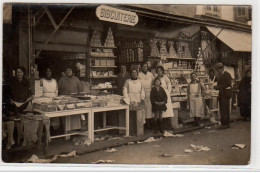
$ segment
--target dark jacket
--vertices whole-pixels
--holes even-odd
[[[150,100],[152,104],[152,111],[154,112],[158,110],[163,111],[164,111],[168,108],[166,108],[167,99],[167,95],[164,89],[160,86],[159,91],[155,88],[157,87],[153,87],[151,90],[150,95]],[[165,104],[161,105],[156,105],[155,102],[165,102]]]
[[[245,77],[240,81],[239,85],[238,90],[239,88],[238,101],[238,105],[239,107],[246,106],[251,106],[251,78],[249,77]]]
[[[122,76],[122,73],[120,73],[118,74],[118,78],[116,79],[116,83],[118,88],[116,90],[116,94],[121,95],[123,95],[123,87],[126,81],[126,80],[131,78],[128,72],[126,72],[125,76]]]
[[[232,96],[232,92],[233,94],[232,89],[231,80],[232,80],[231,76],[228,72],[224,71],[224,73],[220,76],[219,76],[216,89],[220,90],[219,91],[219,97],[229,98],[229,100]],[[226,89],[229,88],[231,89]]]
[[[31,97],[32,94],[29,81],[28,79],[24,78],[23,79],[21,82],[16,78],[18,77],[14,77],[11,81],[10,85],[11,89],[11,98],[13,101],[20,102],[20,103],[24,102],[30,97]]]

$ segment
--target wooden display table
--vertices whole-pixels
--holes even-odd
[[[66,117],[65,129],[65,133],[61,135],[51,136],[50,137],[51,139],[55,138],[66,137],[66,139],[69,139],[69,136],[81,134],[85,135],[83,134],[85,133],[81,131],[77,131],[69,132],[69,128],[70,124],[68,117],[69,116],[76,116],[84,114],[88,114],[88,136],[89,140],[91,139],[92,131],[92,124],[91,108],[83,108],[79,109],[66,110],[50,112],[45,112],[35,109],[33,110],[40,113],[45,116],[50,118],[51,121],[51,118],[62,117]]]
[[[129,106],[127,105],[118,105],[120,106],[115,106],[97,107],[93,107],[91,110],[91,133],[92,131],[91,138],[91,142],[94,142],[94,133],[97,132],[109,130],[114,129],[124,130],[125,132],[125,136],[129,136]],[[106,112],[111,111],[116,111],[118,110],[125,110],[125,127],[120,126],[120,124],[119,122],[119,126],[107,126],[106,123],[106,116],[107,116]],[[97,112],[103,112],[103,125],[102,129],[96,129],[95,131],[94,127],[95,113],[99,113]]]

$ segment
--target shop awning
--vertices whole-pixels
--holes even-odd
[[[242,52],[251,52],[252,50],[252,37],[251,33],[242,32],[229,29],[223,29],[221,32],[221,28],[218,28],[207,26],[208,30],[229,47],[233,50],[235,51]]]

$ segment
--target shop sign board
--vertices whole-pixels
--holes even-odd
[[[138,22],[138,17],[136,13],[119,9],[102,5],[100,6],[98,6],[96,10],[96,14],[100,21],[101,20],[111,22],[128,25],[133,26],[135,26]]]

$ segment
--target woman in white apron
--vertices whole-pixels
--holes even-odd
[[[131,79],[126,80],[126,81],[123,88],[123,93],[124,99],[125,99],[129,100],[131,105],[137,105],[144,101],[145,95],[144,89],[140,80],[138,79],[137,78],[138,74],[137,70],[133,69],[131,71]],[[145,117],[143,114],[142,120],[143,118],[143,122],[145,122]]]
[[[197,79],[197,74],[193,72],[190,76],[191,76],[191,81],[189,85],[188,86],[188,99],[190,106],[190,116],[194,118],[194,125],[197,126],[202,126],[201,121],[201,117],[204,117],[204,104],[202,96],[202,93],[204,93],[205,89],[204,85]]]
[[[154,77],[152,73],[148,71],[148,67],[147,63],[143,63],[145,64],[142,64],[142,70],[139,74],[138,77],[140,80],[144,89],[145,93],[145,97],[144,101],[145,105],[145,110],[144,114],[146,119],[150,119],[154,117],[152,111],[152,105],[150,99],[150,94],[152,86],[152,83],[154,79]]]
[[[46,97],[56,97],[58,94],[58,87],[57,82],[56,80],[52,78],[52,72],[50,68],[46,68],[46,75],[44,79],[43,77],[40,81],[40,83],[43,88],[43,96]],[[60,125],[60,121],[59,118],[52,118],[51,123],[51,125],[54,129],[58,129]]]
[[[160,78],[161,82],[162,89],[163,87],[167,95],[167,101],[166,105],[167,109],[166,111],[162,113],[162,116],[163,118],[174,117],[173,109],[172,104],[171,96],[170,95],[172,88],[171,83],[169,79],[165,74],[164,76],[164,70],[163,66],[159,66],[156,68],[157,76]]]

